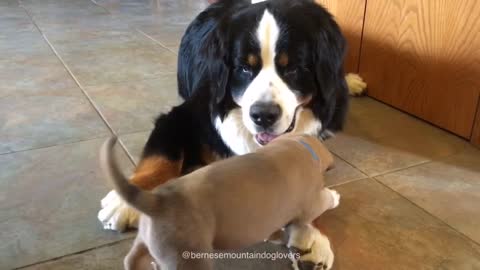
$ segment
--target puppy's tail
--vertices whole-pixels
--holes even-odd
[[[162,205],[161,200],[162,199],[161,195],[154,194],[143,190],[134,185],[130,184],[128,180],[121,171],[118,166],[118,164],[113,151],[114,146],[117,140],[117,136],[113,136],[105,141],[100,151],[100,165],[107,178],[113,185],[116,192],[129,204],[141,212],[148,215],[153,215],[157,210],[158,206]]]

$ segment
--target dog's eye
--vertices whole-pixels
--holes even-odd
[[[244,66],[241,68],[243,73],[248,73],[248,74],[252,73],[251,69],[249,67],[245,66]]]
[[[295,68],[291,68],[293,69],[289,69],[285,70],[284,75],[287,76],[292,77],[297,75],[297,69]]]
[[[253,75],[253,72],[251,68],[247,66],[242,66],[237,70],[240,70],[242,74],[246,75],[250,77]]]

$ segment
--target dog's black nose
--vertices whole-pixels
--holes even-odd
[[[249,112],[251,118],[255,124],[264,128],[267,128],[271,126],[278,120],[282,113],[281,108],[278,104],[273,103],[257,102],[252,105]]]

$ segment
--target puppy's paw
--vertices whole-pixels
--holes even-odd
[[[314,227],[310,227],[308,231],[308,235],[304,235],[301,237],[294,237],[289,243],[289,248],[295,252],[301,255],[298,259],[292,259],[292,267],[296,270],[327,270],[331,269],[334,260],[334,256],[329,239]],[[296,243],[299,239],[300,241]]]
[[[339,205],[340,201],[340,197],[341,197],[339,193],[335,190],[327,188],[325,189],[328,191],[329,191],[333,199],[333,203],[331,208],[330,209],[336,208]]]
[[[122,232],[129,228],[138,228],[138,223],[139,213],[135,210],[128,206],[119,196],[113,189],[105,197],[101,202],[102,209],[99,211],[97,216],[103,226],[104,230],[112,230]]]
[[[364,94],[366,90],[367,86],[367,85],[363,80],[358,74],[350,73],[348,73],[345,77],[348,86],[349,92],[350,95],[355,96],[360,96]]]

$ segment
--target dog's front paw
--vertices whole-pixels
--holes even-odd
[[[292,259],[292,267],[296,270],[329,270],[333,266],[334,256],[328,237],[324,235],[314,227],[309,227],[308,232],[306,231],[301,232],[302,236],[299,235],[291,237],[288,245],[291,250],[300,254],[300,257],[296,259]]]
[[[138,223],[139,213],[124,202],[117,193],[116,191],[112,190],[101,201],[101,205],[102,209],[99,211],[97,216],[102,224],[104,229],[108,230],[112,230],[122,232],[129,228],[138,228]]]
[[[326,270],[331,269],[333,264],[334,258],[334,254],[331,247],[330,242],[327,236],[323,235],[319,230],[315,230],[314,235],[314,241],[312,246],[310,252],[301,256],[299,260],[300,263],[305,262],[312,262],[316,267],[312,269],[321,269]]]
[[[364,94],[366,90],[367,86],[367,85],[363,80],[358,74],[350,73],[348,73],[345,77],[349,91],[349,94],[353,96],[359,96]]]

